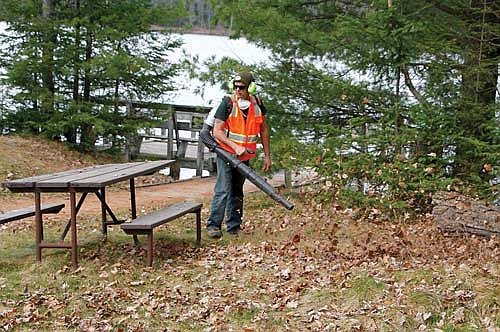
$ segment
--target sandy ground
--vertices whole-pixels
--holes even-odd
[[[210,202],[216,180],[216,176],[195,177],[185,180],[163,184],[156,184],[168,182],[172,178],[157,173],[152,176],[140,177],[136,179],[136,194],[137,212],[139,216],[146,210],[156,209],[175,202],[184,201],[198,201],[206,203],[204,209],[209,207]],[[114,186],[106,189],[106,196],[108,204],[115,213],[126,213],[130,208],[130,194],[127,180]],[[34,194],[30,193],[22,194],[12,194],[6,189],[0,189],[0,212],[34,205]],[[63,193],[42,193],[42,203],[65,203],[66,207],[57,215],[46,215],[48,219],[69,218],[69,194]],[[79,216],[88,215],[100,216],[101,210],[100,202],[95,195],[89,194],[79,213]],[[162,142],[152,141],[142,145],[141,152],[151,153],[161,155],[166,153],[166,144]],[[284,184],[284,175],[281,171],[268,180],[271,184],[276,186]],[[260,190],[247,180],[244,188],[245,192],[250,192]],[[44,168],[51,163],[58,162],[65,164],[67,157],[63,156],[58,159],[45,161]],[[189,146],[187,153],[195,157],[197,151],[196,146]],[[188,177],[194,175],[195,170],[186,173]],[[205,149],[206,157],[212,156],[209,151]],[[71,165],[75,168],[82,165]],[[154,185],[147,185],[151,183],[157,183]],[[0,230],[7,226],[3,225]],[[25,149],[30,148],[29,144]]]
[[[136,185],[136,195],[137,211],[139,215],[144,211],[181,201],[201,201],[210,202],[216,179],[216,177],[206,177],[200,178],[199,177],[186,180],[158,185]],[[109,205],[115,213],[130,209],[130,195],[127,182],[123,182],[120,186],[106,190],[106,198]],[[7,210],[29,206],[33,204],[34,200],[34,194],[11,195],[7,192],[2,195],[0,202],[0,210]],[[63,202],[67,205],[56,217],[69,216],[69,194],[57,193],[42,193],[42,202]],[[100,203],[95,195],[89,194],[78,215],[93,215],[100,214]],[[284,183],[283,174],[279,173],[269,180],[272,185],[277,186]],[[247,193],[260,190],[247,179],[244,189]]]

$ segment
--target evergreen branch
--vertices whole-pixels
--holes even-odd
[[[413,95],[420,103],[424,105],[428,105],[427,101],[425,99],[418,91],[414,85],[409,74],[409,73],[407,68],[405,64],[401,65],[401,70],[405,79],[405,83],[407,87]]]

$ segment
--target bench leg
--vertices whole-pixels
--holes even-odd
[[[147,235],[148,239],[147,242],[147,263],[149,267],[152,267],[153,257],[153,230],[151,230]]]

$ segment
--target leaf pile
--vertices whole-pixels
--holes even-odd
[[[374,219],[370,222],[353,219],[355,212],[335,205],[323,205],[301,202],[297,200],[293,214],[280,208],[263,206],[258,202],[249,204],[245,211],[245,233],[237,237],[226,235],[217,242],[204,237],[200,248],[195,247],[191,219],[176,221],[155,233],[155,260],[153,268],[145,268],[145,248],[134,246],[132,240],[117,229],[112,229],[107,242],[94,241],[84,244],[80,256],[81,267],[75,271],[65,265],[70,261],[68,254],[52,254],[40,265],[32,265],[32,255],[25,260],[0,260],[4,277],[0,278],[0,325],[5,331],[26,329],[92,331],[142,331],[147,330],[180,331],[366,331],[424,330],[445,331],[453,327],[472,330],[496,331],[500,326],[500,271],[499,267],[500,245],[499,240],[470,237],[444,237],[436,228],[432,220],[424,218],[409,224],[395,224]],[[88,225],[81,232],[95,232]]]

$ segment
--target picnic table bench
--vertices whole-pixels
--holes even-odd
[[[127,222],[120,225],[121,229],[126,233],[135,236],[141,234],[147,235],[147,263],[150,268],[152,266],[153,256],[153,229],[170,221],[176,219],[189,213],[196,213],[196,229],[197,233],[196,242],[198,246],[201,241],[201,211],[202,203],[182,202],[171,205],[135,219],[130,222]]]
[[[36,212],[35,210],[35,206],[32,206],[23,208],[7,211],[0,212],[0,224],[4,224],[13,221],[18,220],[29,217],[35,216]],[[56,213],[60,212],[65,205],[64,203],[53,203],[41,205],[41,213],[43,214]]]

